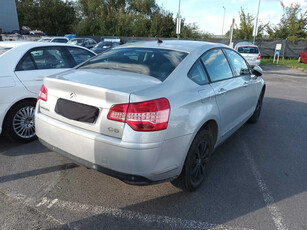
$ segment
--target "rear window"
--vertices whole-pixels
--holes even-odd
[[[92,59],[88,62],[81,66],[80,69],[109,69],[132,72],[151,76],[163,81],[167,78],[170,74],[179,64],[187,55],[189,53],[177,51],[162,49],[140,48],[123,48],[119,49],[115,49],[108,52],[100,55]]]
[[[82,45],[83,43],[83,39],[74,39],[67,42],[69,44],[78,45]]]
[[[6,52],[12,48],[10,47],[1,47],[0,45],[0,55],[4,54]]]
[[[244,53],[257,54],[259,53],[259,49],[257,47],[245,46],[243,47],[239,47],[238,50],[239,53]]]

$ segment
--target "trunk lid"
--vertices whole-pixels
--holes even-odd
[[[151,87],[161,83],[161,81],[152,77],[144,75],[127,72],[108,70],[92,70],[74,70],[45,79],[44,84],[48,91],[47,101],[40,100],[39,112],[68,124],[90,131],[99,133],[115,137],[121,138],[123,133],[124,123],[106,119],[110,108],[115,104],[120,104],[129,103],[131,93]],[[88,120],[87,116],[90,116]]]

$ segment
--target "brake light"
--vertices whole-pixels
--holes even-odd
[[[169,101],[165,98],[162,98],[149,101],[134,103],[114,105],[110,110],[108,115],[108,119],[127,123],[130,127],[136,131],[154,131],[163,130],[167,128],[168,123],[169,119],[170,109]]]
[[[261,59],[261,54],[259,54],[257,58],[257,60]]]
[[[40,100],[40,99],[44,101],[47,101],[48,90],[47,89],[43,84],[42,86],[39,93],[38,100]]]

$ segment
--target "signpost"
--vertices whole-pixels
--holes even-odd
[[[233,48],[233,41],[232,43],[233,33],[235,20],[234,17],[232,23],[230,30],[230,38],[229,47]]]
[[[181,21],[180,10],[180,6],[181,0],[179,0],[179,5],[177,17],[176,31],[177,37],[177,41],[179,38],[179,37],[181,30]]]
[[[281,50],[282,46],[282,44],[276,44],[274,56],[273,61],[273,63],[275,63],[276,55],[277,57],[277,63],[278,65]]]

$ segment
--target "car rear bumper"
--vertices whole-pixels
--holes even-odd
[[[121,139],[112,137],[81,129],[54,119],[41,113],[36,113],[35,118],[36,133],[42,143],[50,149],[63,155],[71,159],[75,162],[85,166],[91,168],[120,179],[128,183],[130,182],[136,184],[144,182],[148,183],[160,181],[174,178],[180,174],[186,153],[186,146],[188,146],[191,136],[189,135],[161,142],[153,143],[134,143],[122,142]]]
[[[255,61],[248,61],[249,65],[253,67],[253,66],[258,65],[259,66],[261,62],[261,60],[257,60]]]

